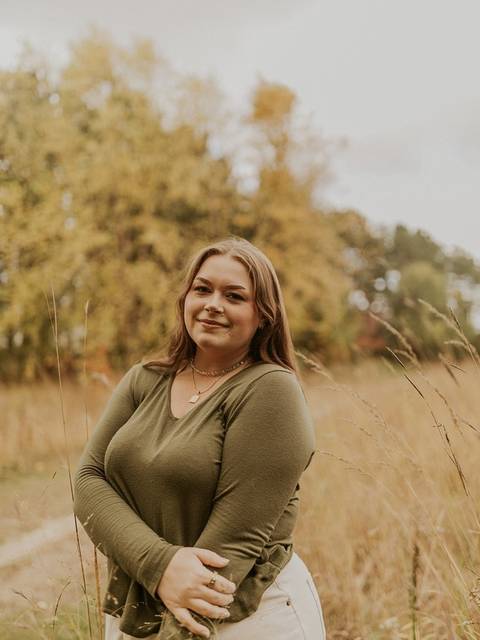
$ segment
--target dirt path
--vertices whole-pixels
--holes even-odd
[[[44,525],[9,542],[5,543],[0,546],[0,569],[4,568],[23,560],[27,557],[35,553],[47,545],[61,540],[69,535],[74,527],[73,516],[69,515],[59,518],[53,519],[46,521]]]
[[[52,610],[60,595],[63,603],[76,604],[82,597],[82,579],[71,515],[67,519],[59,519],[35,532],[35,536],[28,534],[21,542],[21,546],[14,549],[18,554],[16,562],[9,562],[0,569],[0,610],[7,612],[12,609],[36,608],[42,610]],[[94,581],[93,556],[93,546],[83,533],[81,539],[81,546],[88,583],[93,587]],[[103,555],[99,554],[102,576],[105,571]],[[9,543],[1,547],[3,551],[16,543]],[[29,543],[33,544],[27,552],[27,547]]]
[[[29,475],[14,474],[0,482],[0,500],[2,504],[2,513],[0,517],[0,610],[4,613],[28,609],[53,610],[58,597],[62,593],[61,601],[76,605],[82,596],[82,578],[77,548],[67,470],[62,464],[49,463]],[[88,583],[93,584],[94,569],[93,556],[93,545],[79,526],[81,546]],[[106,561],[102,555],[98,554],[102,575],[105,569]]]

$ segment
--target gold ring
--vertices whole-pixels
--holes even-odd
[[[212,576],[208,584],[209,587],[213,587],[216,581],[217,571],[214,570],[212,573]]]

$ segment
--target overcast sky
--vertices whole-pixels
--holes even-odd
[[[479,69],[480,53],[480,0],[243,0],[87,0],[72,2],[65,0],[0,0],[0,65],[5,68],[14,64],[23,40],[31,42],[58,62],[67,59],[69,41],[86,34],[89,24],[106,28],[119,43],[131,44],[133,35],[150,37],[157,48],[178,70],[214,76],[234,105],[244,106],[258,77],[287,84],[297,93],[302,110],[313,115],[315,124],[325,137],[347,139],[347,147],[336,152],[332,166],[337,178],[324,195],[335,206],[357,208],[373,222],[392,224],[401,221],[414,228],[423,228],[442,244],[462,246],[480,260],[480,95]]]

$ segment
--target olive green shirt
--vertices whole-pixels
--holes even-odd
[[[180,419],[171,413],[170,392],[174,374],[168,371],[147,369],[140,363],[133,365],[118,383],[81,456],[74,480],[74,512],[95,545],[108,559],[108,584],[102,607],[104,612],[120,617],[120,631],[139,639],[155,633],[162,640],[193,637],[176,620],[155,592],[163,573],[176,551],[183,546],[205,548],[231,559],[226,567],[216,570],[237,585],[235,600],[230,606],[230,622],[240,621],[256,610],[265,591],[293,554],[292,535],[297,515],[299,479],[316,450],[313,422],[298,378],[290,371],[276,364],[257,362],[241,370],[219,385],[214,392],[196,404]],[[202,622],[202,615],[192,612],[197,621]],[[211,625],[222,623],[204,618]]]

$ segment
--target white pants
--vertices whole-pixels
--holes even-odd
[[[251,640],[256,638],[264,640],[326,640],[326,634],[321,606],[313,579],[307,567],[295,551],[290,560],[263,594],[258,609],[250,616],[238,622],[218,621],[217,640]],[[127,635],[119,631],[117,618],[105,614],[105,640],[131,640],[132,636]],[[156,634],[148,636],[145,640],[155,639]],[[211,632],[210,640],[216,640],[215,635]]]

